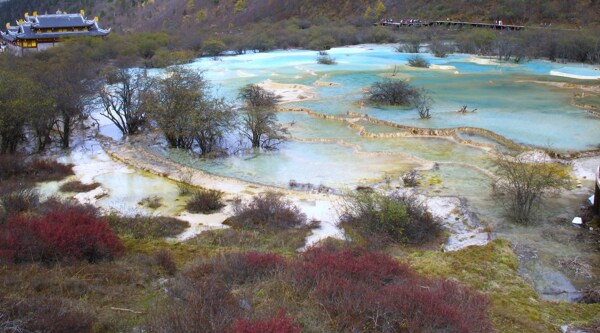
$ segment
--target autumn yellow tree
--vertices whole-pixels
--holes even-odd
[[[373,11],[371,7],[372,6],[368,6],[363,16],[367,19],[371,19],[373,15]]]
[[[374,12],[375,16],[376,19],[380,19],[386,11],[386,7],[385,6],[381,0],[379,0],[376,5]]]

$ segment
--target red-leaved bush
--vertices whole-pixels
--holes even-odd
[[[249,252],[247,253],[232,253],[214,257],[207,260],[200,260],[186,269],[183,273],[186,277],[193,281],[199,281],[205,279],[222,282],[228,285],[250,283],[262,278],[271,276],[280,269],[286,267],[286,262],[284,258],[276,254],[270,253]]]
[[[109,228],[107,223],[93,215],[80,210],[70,209],[56,209],[41,216],[31,217],[20,215],[10,217],[6,223],[0,227],[0,257],[16,262],[35,261],[48,262],[66,259],[74,259],[78,260],[85,259],[91,262],[104,259],[110,259],[123,253],[123,246],[117,235]]]
[[[255,272],[260,275],[271,272],[279,268],[284,267],[286,263],[284,258],[282,256],[272,253],[249,252],[244,255],[244,257],[247,268]]]
[[[295,275],[297,281],[304,284],[318,285],[322,279],[338,277],[356,282],[363,282],[372,283],[375,281],[390,281],[401,278],[403,279],[412,278],[413,274],[410,268],[406,265],[401,265],[386,254],[374,252],[366,252],[355,249],[350,249],[332,250],[322,247],[318,247],[305,252],[301,260],[295,265],[297,272]]]
[[[300,332],[300,325],[293,323],[295,319],[308,331],[402,333],[481,333],[493,331],[487,316],[489,302],[485,296],[457,283],[440,279],[427,279],[419,276],[407,265],[399,263],[387,254],[358,249],[339,249],[332,247],[311,248],[295,259],[289,260],[272,253],[232,253],[201,260],[183,270],[176,278],[168,307],[162,308],[151,325],[151,332],[184,332],[277,333]],[[283,311],[276,315],[265,310],[295,307],[296,318],[288,318]],[[315,309],[326,312],[317,320],[313,317]],[[253,321],[243,318],[260,318],[266,315],[272,318]],[[264,295],[253,294],[257,290],[267,290]]]
[[[456,332],[488,332],[491,327],[486,315],[488,304],[486,297],[450,281],[425,279],[417,276],[408,266],[400,264],[385,254],[349,249],[334,250],[323,248],[316,248],[306,252],[294,265],[294,283],[317,299],[320,304],[327,310],[338,330],[346,332]]]
[[[300,327],[298,324],[294,324],[293,319],[286,316],[284,311],[280,311],[276,316],[265,320],[250,321],[242,319],[238,320],[233,326],[231,333],[300,333]]]

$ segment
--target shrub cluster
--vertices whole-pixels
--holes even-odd
[[[419,93],[418,89],[413,87],[403,80],[395,80],[387,79],[385,80],[376,82],[372,84],[366,96],[367,101],[373,104],[380,105],[405,106],[409,106],[418,95]]]
[[[192,213],[201,213],[206,214],[215,212],[219,210],[225,206],[223,202],[223,197],[224,193],[221,191],[210,189],[199,189],[194,192],[191,197],[186,204],[186,210]]]
[[[582,293],[578,299],[578,302],[588,304],[593,304],[600,303],[600,287],[592,287],[584,289]]]
[[[448,54],[450,54],[454,52],[454,47],[452,44],[443,42],[437,39],[433,39],[435,40],[432,40],[429,46],[430,52],[436,57],[440,58],[444,58],[448,56]]]
[[[62,299],[58,298],[39,298],[15,299],[5,298],[0,295],[0,331],[5,332],[40,332],[63,333],[87,333],[92,332],[92,326],[95,318],[91,314],[79,311]]]
[[[33,159],[27,160],[24,155],[16,154],[0,154],[0,180],[7,180],[13,178],[17,178],[30,183],[34,182],[53,181],[60,180],[66,177],[74,174],[72,164],[62,164],[53,160],[43,159]]]
[[[175,274],[177,270],[177,266],[170,251],[164,248],[159,250],[154,253],[153,258],[155,262],[162,270],[169,275]]]
[[[336,62],[335,58],[331,57],[328,52],[324,51],[320,51],[316,59],[318,64],[331,65],[336,64]]]
[[[182,271],[177,278],[171,291],[171,297],[167,305],[157,309],[157,314],[149,323],[150,331],[155,332],[240,332],[256,327],[260,328],[279,327],[280,323],[278,319],[265,326],[259,322],[253,323],[242,320],[245,311],[251,307],[245,295],[238,292],[240,285],[251,283],[272,277],[286,265],[284,258],[271,253],[231,253],[224,255],[200,260],[192,264]]]
[[[176,218],[160,216],[144,216],[140,215],[132,217],[126,217],[115,215],[109,215],[107,219],[111,228],[120,235],[131,237],[137,239],[173,237],[181,233],[190,226],[188,222],[177,219]]]
[[[239,202],[234,205],[234,216],[229,219],[228,223],[234,227],[250,229],[281,229],[298,227],[306,223],[306,215],[296,206],[289,200],[285,199],[281,193],[271,192],[265,192],[256,196],[251,200],[247,202]]]
[[[217,281],[229,286],[253,282],[272,275],[279,270],[287,266],[284,258],[272,253],[248,252],[246,253],[232,253],[219,256],[205,260],[199,260],[185,271],[184,275],[192,281],[201,281],[205,279],[212,281]]]
[[[158,196],[154,195],[155,196],[151,196],[143,198],[142,200],[138,202],[138,205],[147,207],[151,209],[157,209],[162,206],[162,200],[163,199]]]
[[[409,267],[398,263],[387,255],[353,249],[336,249],[317,248],[307,251],[294,265],[294,282],[321,304],[330,315],[338,332],[489,332],[491,328],[486,312],[489,303],[485,296],[474,292],[451,281],[423,279],[414,274]]]
[[[0,180],[5,180],[20,174],[25,168],[25,160],[23,155],[16,154],[10,155],[12,154],[0,154]]]
[[[66,192],[83,193],[91,191],[95,189],[100,186],[100,184],[96,182],[89,184],[84,184],[79,181],[72,181],[65,183],[58,189],[62,192]]]
[[[242,319],[237,321],[233,326],[231,333],[300,333],[300,326],[294,323],[292,318],[286,316],[284,311],[280,311],[276,316],[268,319],[253,321]]]
[[[73,165],[71,164],[64,164],[57,162],[53,160],[41,159],[35,159],[30,162],[27,165],[25,172],[28,178],[33,179],[38,182],[49,181],[55,181],[60,180],[66,177],[74,174],[73,169],[72,171]]]
[[[92,262],[104,259],[110,259],[123,253],[123,245],[115,233],[109,228],[107,223],[93,215],[73,209],[61,209],[49,212],[41,216],[30,217],[21,215],[10,216],[7,222],[0,227],[0,257],[13,262],[50,262],[62,260],[80,260],[84,259]]]
[[[412,67],[423,68],[427,68],[431,65],[430,64],[426,59],[419,55],[413,55],[415,56],[411,56],[408,60],[408,65]]]
[[[399,263],[386,254],[351,248],[319,247],[310,249],[295,259],[289,260],[271,253],[235,253],[198,261],[182,271],[174,280],[166,306],[158,308],[150,326],[152,332],[170,332],[174,331],[191,332],[299,332],[301,328],[296,322],[305,323],[313,319],[303,317],[315,308],[325,309],[324,322],[318,323],[316,331],[347,332],[436,332],[456,333],[461,332],[489,332],[491,328],[487,313],[489,303],[486,297],[454,282],[421,278],[405,264]],[[292,307],[296,315],[300,316],[297,321],[280,310]]]
[[[420,245],[433,240],[441,234],[441,226],[427,209],[425,205],[413,196],[401,195],[397,193],[386,195],[378,193],[363,192],[351,193],[342,205],[342,210],[339,223],[350,234],[355,233],[366,240],[372,245],[396,243],[416,245]]]
[[[234,248],[242,250],[255,251],[284,251],[295,252],[296,250],[305,246],[307,237],[317,223],[310,223],[306,227],[282,229],[248,229],[230,228],[204,231],[187,243],[203,246]]]
[[[5,223],[7,218],[22,213],[29,212],[37,208],[40,203],[39,193],[33,188],[21,183],[5,182],[0,189],[0,224]]]

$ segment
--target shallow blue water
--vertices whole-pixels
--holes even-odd
[[[558,71],[581,75],[590,75],[599,73],[591,66],[558,64],[546,61],[532,61],[519,64],[498,62],[494,59],[480,58],[462,54],[456,54],[442,59],[426,54],[420,54],[434,65],[451,66],[444,69],[417,69],[405,66],[411,54],[396,53],[392,45],[362,45],[332,49],[328,52],[338,63],[332,66],[316,64],[317,52],[302,50],[279,51],[223,57],[217,60],[205,58],[199,59],[185,67],[204,72],[205,77],[210,81],[216,94],[235,102],[240,87],[250,83],[260,83],[269,80],[275,83],[307,85],[316,96],[314,99],[291,103],[286,106],[308,108],[319,113],[344,117],[349,112],[362,113],[374,118],[411,126],[433,128],[478,127],[492,131],[520,143],[536,147],[547,147],[562,151],[575,151],[595,148],[600,142],[600,118],[594,118],[584,110],[570,106],[574,91],[538,83],[539,81],[582,82],[576,79],[552,76],[551,71]],[[280,151],[260,154],[251,158],[229,157],[208,162],[196,161],[195,166],[214,173],[276,185],[285,185],[289,179],[326,185],[347,186],[384,176],[395,158],[401,165],[409,155],[425,162],[454,162],[486,166],[487,154],[481,150],[444,140],[428,138],[400,138],[372,139],[358,136],[358,132],[342,122],[317,118],[301,113],[292,112],[279,114],[280,122],[293,125],[290,130],[293,137],[305,140],[330,140],[322,143],[290,142],[284,145]],[[372,107],[360,102],[364,95],[364,88],[393,74],[395,79],[406,79],[412,86],[425,88],[434,100],[431,119],[420,119],[412,108],[382,108]],[[387,154],[386,158],[375,159],[368,168],[363,153]],[[463,114],[455,112],[464,105],[477,112]],[[339,86],[317,86],[316,81],[334,82]],[[316,165],[311,171],[302,166],[309,164]],[[346,171],[328,172],[342,169]]]

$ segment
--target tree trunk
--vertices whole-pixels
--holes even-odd
[[[260,136],[257,132],[253,133],[252,142],[252,148],[260,148]]]
[[[63,115],[63,128],[62,143],[62,147],[65,148],[69,148],[69,144],[71,131],[71,117],[67,115]]]

